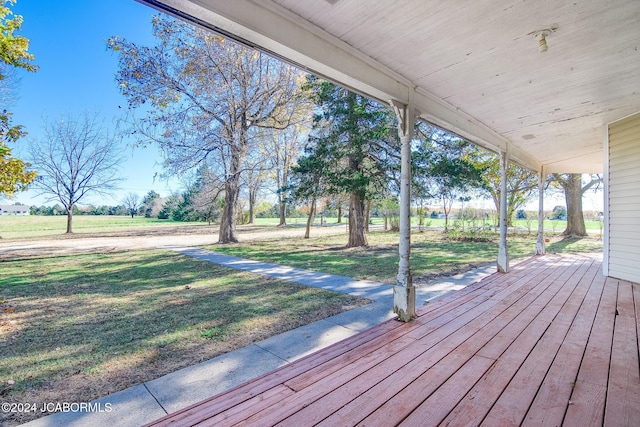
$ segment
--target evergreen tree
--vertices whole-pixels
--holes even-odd
[[[313,126],[304,155],[295,171],[298,176],[298,194],[315,195],[336,195],[345,194],[349,196],[349,237],[347,247],[367,246],[367,241],[365,232],[367,219],[365,213],[366,202],[385,192],[388,185],[388,172],[397,167],[397,161],[399,157],[399,145],[393,124],[393,116],[391,110],[374,101],[328,82],[309,76],[305,88],[309,92],[316,105],[317,112],[314,117]]]

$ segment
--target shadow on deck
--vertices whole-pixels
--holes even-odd
[[[638,336],[640,317],[640,285],[602,276],[600,262],[593,257],[547,255],[520,263],[508,274],[494,274],[475,284],[421,307],[418,319],[407,324],[391,320],[239,386],[158,420],[150,425],[283,425],[296,426],[399,425],[416,426],[453,425],[609,425],[614,426],[637,425],[640,419],[640,367],[638,359]]]

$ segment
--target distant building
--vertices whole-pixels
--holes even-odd
[[[0,205],[0,215],[30,215],[30,210],[29,206],[23,205]]]

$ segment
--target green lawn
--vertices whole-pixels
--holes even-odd
[[[92,216],[76,215],[73,220],[74,233],[80,234],[85,233],[107,233],[120,232],[126,230],[165,227],[208,226],[208,224],[200,222],[193,223],[177,222],[170,220],[161,220],[137,216],[133,218],[129,216]],[[66,233],[66,216],[37,216],[0,216],[0,236],[4,239],[29,238],[61,235]]]
[[[157,250],[42,258],[0,262],[0,374],[0,390],[10,380],[15,381],[13,390],[1,397],[4,402],[87,401],[196,363],[276,334],[363,304],[364,300],[345,295],[275,280],[218,266],[171,252]],[[18,419],[3,420],[0,413],[0,425],[14,424]]]
[[[544,223],[545,230],[551,232],[562,232],[566,226],[566,221],[552,220],[547,219]],[[526,230],[530,227],[532,232],[537,232],[537,220],[514,220],[514,226],[520,229]],[[423,227],[444,227],[445,223],[445,219],[433,218],[428,217],[423,220]],[[589,234],[598,234],[601,223],[594,221],[585,221],[585,225]],[[256,225],[277,225],[279,222],[279,218],[256,218]],[[302,226],[306,224],[306,218],[299,217],[297,218],[287,218],[288,225],[297,225]],[[482,226],[482,221],[478,220],[476,221],[465,221],[465,228]],[[326,223],[324,224],[333,225],[337,224],[337,217],[327,217],[322,220]],[[371,224],[376,225],[384,225],[384,218],[376,217],[370,220]],[[415,215],[412,219],[412,225],[418,228],[419,220]],[[449,227],[453,229],[456,225],[456,219],[449,219]],[[346,226],[349,218],[342,218],[342,224]],[[483,222],[489,227],[494,223],[490,220]],[[320,217],[316,217],[315,226],[320,225]],[[458,227],[462,226],[457,221]]]
[[[211,250],[235,256],[352,277],[359,279],[370,279],[394,284],[398,261],[398,233],[379,231],[370,232],[368,236],[369,247],[346,249],[346,233],[328,236],[313,236],[313,230],[311,239],[281,239],[273,238],[244,244],[216,245],[206,248]],[[416,280],[467,269],[472,266],[495,262],[498,246],[498,238],[495,234],[487,241],[466,241],[450,240],[441,230],[429,230],[421,233],[417,232],[412,234],[412,248],[411,259],[413,275]],[[549,252],[597,252],[602,250],[602,242],[592,237],[573,241],[565,240],[555,237],[549,247]],[[510,236],[508,242],[510,257],[513,261],[534,255],[536,236],[519,233]]]
[[[127,230],[141,230],[162,227],[211,227],[208,223],[194,222],[188,223],[169,220],[162,220],[137,216],[133,218],[126,216],[94,216],[76,215],[74,219],[74,233],[78,234],[101,233],[115,233]],[[66,233],[66,216],[0,216],[0,236],[4,239],[32,238],[61,235]],[[545,220],[545,231],[559,233],[565,228],[567,222]],[[271,227],[278,226],[279,218],[256,218],[255,226]],[[532,232],[537,231],[537,221],[529,221],[519,220],[514,223],[517,228],[525,230],[531,228]],[[444,227],[444,219],[438,219],[426,218],[423,223],[424,227]],[[600,223],[593,221],[586,221],[586,226],[589,233],[596,236],[600,233]],[[288,225],[302,227],[306,225],[306,218],[287,218]],[[384,223],[384,218],[372,218],[371,223],[379,229]],[[326,225],[337,225],[337,218],[329,217],[324,219]],[[466,222],[465,229],[482,226],[481,220],[474,223]],[[414,227],[418,227],[418,217],[412,217],[412,223]],[[455,220],[450,220],[449,228],[455,228],[456,224]],[[346,227],[347,218],[343,218],[342,226]],[[316,217],[316,225],[320,225],[320,217]],[[485,225],[490,226],[491,221],[485,221]]]

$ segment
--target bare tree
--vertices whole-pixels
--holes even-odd
[[[49,200],[58,200],[67,211],[67,233],[72,233],[73,207],[89,193],[106,194],[117,188],[120,179],[117,172],[121,161],[120,148],[98,120],[98,116],[86,113],[78,119],[68,116],[58,121],[45,122],[44,138],[33,142],[30,148],[32,162],[38,170],[40,178],[33,186],[43,194],[50,195]]]
[[[220,202],[220,196],[223,195],[225,187],[224,179],[222,179],[210,168],[205,165],[196,172],[198,176],[194,187],[195,191],[192,200],[194,210],[203,216],[209,224],[220,219],[222,212],[222,205]]]
[[[138,213],[138,209],[141,207],[142,203],[140,198],[138,194],[130,192],[125,197],[122,202],[126,209],[128,209],[130,214],[132,218]]]
[[[128,101],[131,113],[130,121],[141,143],[155,142],[159,144],[166,157],[165,167],[171,172],[183,173],[207,162],[215,162],[224,183],[224,202],[220,225],[219,243],[237,242],[236,225],[244,163],[261,129],[285,129],[295,117],[290,102],[297,97],[300,71],[259,52],[241,46],[209,32],[172,19],[154,17],[153,22],[157,44],[152,47],[142,47],[118,37],[109,38],[108,47],[119,54],[120,68],[116,76],[121,91]],[[142,104],[143,119],[135,120],[133,114]]]
[[[255,224],[255,207],[260,193],[268,178],[267,163],[263,153],[256,153],[258,156],[250,156],[246,159],[242,181],[247,193],[249,206],[248,220],[248,224]]]

